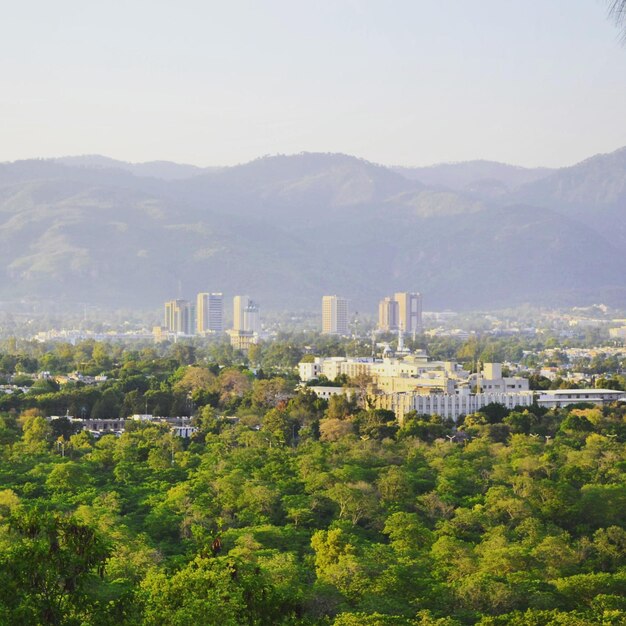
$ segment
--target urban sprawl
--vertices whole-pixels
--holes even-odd
[[[343,396],[367,407],[392,411],[401,425],[407,414],[438,416],[455,422],[490,405],[500,405],[509,410],[537,405],[547,409],[583,402],[599,405],[626,400],[626,393],[616,385],[604,388],[592,377],[545,363],[534,368],[515,362],[482,362],[475,357],[468,363],[450,359],[430,359],[426,349],[415,348],[415,338],[425,332],[421,293],[398,292],[379,301],[377,325],[371,332],[371,354],[318,356],[313,348],[303,355],[297,367],[300,387],[327,401],[334,396]],[[156,344],[173,343],[200,337],[220,338],[226,335],[233,350],[246,356],[253,346],[273,339],[262,329],[259,304],[247,295],[236,295],[233,299],[232,328],[225,329],[224,298],[222,293],[199,293],[195,302],[182,299],[167,301],[164,306],[163,324],[155,327],[149,335]],[[322,335],[348,339],[357,331],[350,319],[348,299],[333,294],[322,297]],[[147,412],[130,415],[131,420],[161,422],[169,425],[174,433],[183,437],[191,437],[196,430],[189,416],[156,416]],[[123,432],[126,418],[115,415],[95,420],[79,415],[70,417],[78,424],[97,435],[103,432]],[[562,388],[532,388],[530,381],[531,373],[549,382],[560,376],[567,377]],[[604,324],[587,314],[578,318],[570,317],[568,326],[579,330]],[[625,320],[612,320],[609,336],[618,344],[626,335]],[[470,333],[457,329],[446,334],[461,340],[470,338]],[[101,382],[94,376],[91,380],[76,373],[77,379],[89,384]],[[615,355],[623,357],[624,353],[620,347],[606,347]],[[427,330],[431,337],[441,330],[436,328]],[[606,313],[606,307],[599,306],[599,314]],[[52,338],[41,333],[41,341]],[[446,319],[445,313],[433,319]],[[12,392],[8,384],[4,393]]]

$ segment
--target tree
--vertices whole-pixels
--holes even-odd
[[[330,442],[337,441],[346,436],[354,433],[354,424],[350,421],[344,419],[328,418],[320,421],[319,429],[320,431],[320,439],[323,441]]]
[[[206,368],[195,366],[190,366],[186,368],[182,377],[174,386],[174,391],[185,393],[191,396],[197,392],[210,391],[215,383],[215,376]]]
[[[430,546],[433,540],[433,535],[431,531],[426,528],[419,518],[418,514],[412,513],[398,512],[391,515],[386,519],[383,532],[389,537],[392,547],[400,559],[413,559],[417,558],[423,549]]]
[[[225,368],[220,373],[218,380],[220,399],[220,404],[226,408],[234,408],[251,389],[252,385],[250,377],[237,369],[233,368]]]
[[[109,355],[109,351],[108,344],[102,342],[98,342],[94,345],[92,353],[92,357],[96,365],[106,370],[110,368],[112,364],[112,361]]]
[[[312,497],[305,495],[287,495],[282,497],[282,505],[288,519],[292,520],[295,526],[302,524],[306,524],[312,521],[314,516],[312,508]]]
[[[361,586],[362,573],[357,556],[357,550],[345,532],[340,529],[332,529],[327,531],[321,530],[315,532],[311,539],[311,545],[315,554],[315,569],[318,580],[322,582],[336,587],[340,592],[349,597],[355,597],[355,589]]]
[[[297,423],[291,419],[285,410],[275,408],[268,411],[265,415],[262,422],[262,431],[269,433],[278,442],[282,444],[290,444],[295,442]]]
[[[352,483],[347,483],[342,481],[336,483],[334,486],[327,490],[326,495],[339,506],[339,519],[348,519],[354,526],[365,518],[373,518],[377,511],[378,507],[378,495],[375,488],[365,481],[359,481]]]
[[[63,416],[50,421],[50,427],[51,433],[50,437],[54,440],[61,438],[65,440],[69,440],[69,438],[81,429],[80,423],[73,422],[65,416]]]
[[[52,435],[52,429],[44,417],[36,416],[27,416],[23,423],[23,439],[26,450],[31,453],[36,454],[41,453],[48,449],[48,443]]]
[[[371,409],[367,411],[359,413],[357,419],[360,435],[380,440],[386,438],[390,438],[395,436],[399,428],[394,412],[384,409]]]
[[[55,465],[52,469],[46,480],[46,486],[54,492],[58,492],[75,493],[86,485],[89,479],[82,469],[79,464],[71,461],[68,461]]]
[[[328,401],[328,407],[325,414],[325,417],[331,419],[345,419],[353,413],[356,407],[354,403],[344,394],[335,394],[330,397]]]
[[[437,415],[419,415],[414,411],[409,411],[405,416],[398,434],[398,438],[416,437],[425,441],[431,442],[450,433],[451,429],[454,424],[451,420],[445,421]]]
[[[283,378],[274,378],[267,380],[255,380],[252,389],[252,401],[253,407],[264,409],[274,408],[290,399],[293,394],[287,381]]]
[[[95,402],[91,411],[91,419],[108,419],[116,417],[120,414],[121,405],[120,396],[114,389],[106,389],[103,393],[100,399]]]
[[[96,576],[103,577],[105,561],[111,552],[99,534],[90,527],[80,523],[74,518],[35,509],[27,511],[17,511],[12,514],[10,522],[12,541],[0,554],[0,614],[8,623],[23,624],[29,623],[50,624],[80,623],[93,618],[97,608],[97,595],[89,584]]]
[[[256,563],[254,553],[239,557],[233,550],[230,557],[207,558],[198,556],[171,576],[160,570],[151,570],[142,583],[140,598],[144,607],[143,622],[147,626],[195,624],[218,624],[224,626],[238,626],[242,624],[257,624],[264,626],[280,623],[283,615],[288,615],[292,608],[277,595],[265,571]]]
[[[157,570],[150,571],[142,583],[140,597],[144,606],[143,619],[146,626],[160,626],[164,624],[220,624],[224,626],[237,626],[245,621],[245,612],[246,606],[242,589],[234,583],[234,568],[219,560],[198,558],[171,576]]]
[[[381,497],[381,501],[387,506],[393,509],[398,507],[405,508],[411,506],[413,500],[415,495],[409,473],[405,470],[397,466],[392,466],[382,473],[377,482],[377,487]]]

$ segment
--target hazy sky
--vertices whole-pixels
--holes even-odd
[[[482,158],[524,165],[564,165],[626,145],[626,47],[619,43],[617,30],[607,18],[604,0],[258,0],[254,1],[168,0],[24,0],[6,3],[0,21],[0,160],[97,153],[132,161],[163,159],[206,165],[233,164],[266,154],[308,151],[345,152],[386,164],[417,165]]]

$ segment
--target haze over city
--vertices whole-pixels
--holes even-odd
[[[625,626],[626,613],[626,0],[206,0],[22,1],[3,6],[0,33],[0,626]]]

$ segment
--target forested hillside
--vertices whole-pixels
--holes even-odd
[[[266,157],[232,167],[202,169],[170,163],[128,164],[96,156],[0,164],[0,296],[2,300],[50,301],[70,309],[82,302],[107,307],[151,308],[177,295],[191,297],[202,290],[252,294],[265,310],[318,308],[321,295],[338,292],[351,300],[352,310],[373,310],[381,297],[395,291],[416,290],[428,295],[428,308],[512,306],[521,303],[579,304],[600,301],[620,307],[626,302],[621,269],[625,264],[626,219],[625,206],[626,154],[623,150],[550,173],[482,162],[418,169],[391,169],[347,155],[311,153]]]
[[[106,368],[112,378],[98,389],[72,382],[54,390],[52,382],[33,382],[28,393],[3,400],[0,424],[0,624],[137,624],[397,625],[622,625],[626,619],[626,412],[625,406],[513,411],[494,405],[456,425],[413,414],[400,426],[389,413],[335,398],[328,404],[306,390],[295,391],[292,377],[254,373],[237,363],[233,353],[201,352],[180,344],[163,356],[150,349],[122,352],[88,343],[51,352],[49,357],[6,352],[0,355],[0,369],[21,371],[21,384],[44,357],[53,371],[83,361],[85,370]],[[140,411],[146,396],[151,403],[177,402],[164,410],[192,410],[199,430],[190,441],[171,436],[167,426],[130,422],[122,436],[75,433],[68,419],[47,420],[42,416],[71,403],[92,402],[98,396],[102,415]],[[265,346],[266,368],[299,356]]]

